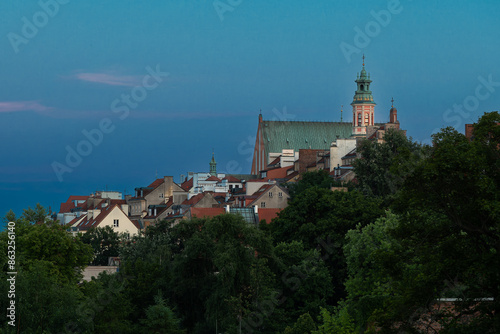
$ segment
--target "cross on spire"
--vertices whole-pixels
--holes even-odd
[[[365,56],[364,53],[362,59],[363,57],[363,68],[365,65]]]
[[[393,104],[394,100],[392,96],[391,101],[391,107],[393,107]]]

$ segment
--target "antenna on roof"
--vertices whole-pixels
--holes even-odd
[[[159,178],[158,177],[158,173],[156,168],[155,173],[155,179]]]
[[[343,122],[343,105],[341,105],[341,120],[339,121]]]

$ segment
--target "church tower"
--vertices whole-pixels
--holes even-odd
[[[214,152],[212,155],[212,159],[210,163],[209,162],[210,168],[210,174],[213,176],[217,176],[216,166],[216,162],[214,156]]]
[[[353,108],[353,136],[365,136],[367,133],[367,127],[374,126],[374,109],[376,104],[373,101],[372,93],[370,90],[370,85],[372,81],[370,79],[370,74],[366,73],[364,60],[365,58],[363,54],[363,65],[361,73],[357,75],[357,79],[355,81],[357,84],[357,89],[354,96],[353,101],[351,104]]]

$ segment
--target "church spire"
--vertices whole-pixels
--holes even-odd
[[[365,68],[365,55],[363,55],[362,69],[359,76],[356,79],[357,89],[353,98],[353,102],[351,104],[353,108],[353,135],[358,136],[366,135],[368,126],[374,126],[374,109],[375,105],[370,87],[372,80],[370,79],[370,75]]]
[[[212,158],[210,164],[209,162],[210,168],[210,174],[213,176],[217,176],[216,166],[216,162],[214,156],[214,151],[212,154]]]
[[[394,100],[392,97],[391,102],[391,107],[390,112],[389,123],[393,123],[395,124],[400,122],[397,119],[397,110],[394,106]]]

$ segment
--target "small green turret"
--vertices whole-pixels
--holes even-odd
[[[213,176],[217,176],[216,166],[216,162],[214,157],[214,153],[212,153],[212,159],[210,163],[209,162],[210,168],[210,174]]]

